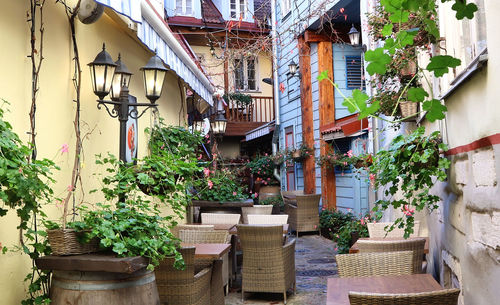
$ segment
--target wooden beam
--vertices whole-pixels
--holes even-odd
[[[335,104],[334,87],[328,80],[319,81],[319,111],[320,127],[335,122]],[[336,188],[335,173],[333,169],[322,168],[322,173],[321,177],[322,185],[322,194],[323,206],[332,209],[336,208]],[[333,82],[333,47],[331,42],[318,42],[318,72],[328,71],[328,76]],[[321,155],[323,156],[327,154],[330,148],[328,144],[321,139]]]
[[[312,96],[311,73],[310,46],[306,43],[304,37],[298,37],[299,59],[299,64],[301,76],[300,87],[300,91],[302,119],[302,140],[305,145],[314,148],[314,137],[313,114],[312,110],[313,108]],[[303,163],[304,185],[304,192],[307,194],[315,194],[315,161],[313,157],[308,157]]]
[[[320,42],[324,42],[331,41],[331,39],[326,35],[319,33],[314,32],[309,30],[306,30],[304,34],[304,39],[306,43],[310,43],[313,42],[315,43]]]

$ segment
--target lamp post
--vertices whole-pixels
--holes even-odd
[[[165,68],[160,58],[156,54],[151,58],[145,66],[141,68],[144,74],[144,80],[146,96],[151,103],[131,103],[129,100],[129,91],[128,87],[132,74],[123,63],[120,54],[116,64],[105,50],[105,46],[103,43],[103,50],[96,57],[94,61],[88,64],[91,72],[91,77],[94,93],[98,96],[97,107],[99,110],[103,106],[111,117],[118,118],[120,125],[120,143],[119,156],[121,161],[126,162],[126,136],[127,132],[126,127],[129,118],[136,119],[140,118],[148,109],[157,107],[156,100],[160,97],[162,89],[164,78],[168,69]],[[146,107],[140,114],[136,107]],[[103,100],[111,92],[111,100]]]
[[[217,144],[217,139],[221,139],[225,133],[227,125],[227,121],[223,112],[223,106],[220,100],[217,100],[216,111],[215,116],[213,116],[210,123],[212,131],[213,137],[214,135],[212,150],[212,155],[216,154],[217,150],[218,142]],[[213,164],[215,170],[217,167],[217,161],[214,157]]]

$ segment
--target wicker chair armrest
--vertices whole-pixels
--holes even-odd
[[[296,212],[297,208],[297,206],[290,204],[285,204],[285,212],[289,211],[292,212]]]
[[[285,255],[290,253],[294,254],[295,250],[295,244],[296,240],[295,239],[293,240],[288,240],[284,246],[283,244],[283,252]]]
[[[204,279],[206,277],[208,277],[210,280],[211,272],[211,267],[208,267],[201,270],[196,274],[195,274],[194,278],[195,282]]]

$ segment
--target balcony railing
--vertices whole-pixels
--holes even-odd
[[[252,102],[248,105],[243,105],[237,101],[230,101],[226,108],[226,119],[230,122],[263,122],[263,123],[272,121],[275,117],[274,106],[274,102],[272,97],[252,96]]]

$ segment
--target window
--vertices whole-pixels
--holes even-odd
[[[365,82],[363,76],[363,68],[360,56],[345,56],[346,64],[346,89],[351,90],[357,89],[364,90],[365,88]]]
[[[235,89],[242,91],[258,91],[257,78],[258,80],[257,73],[257,59],[254,57],[246,57],[248,58],[234,60],[234,71]]]
[[[282,0],[281,3],[281,8],[282,18],[284,18],[290,13],[291,9],[291,0]]]
[[[351,140],[353,140],[349,137],[345,137],[343,138],[335,139],[332,144],[332,146],[336,153],[341,154],[346,154],[350,149],[351,151]],[[335,173],[350,173],[351,171],[351,167],[349,166],[345,167],[337,166],[335,168]]]
[[[246,0],[230,0],[230,15],[231,19],[246,19]]]
[[[286,178],[287,190],[290,191],[295,190],[295,172],[294,163],[291,163],[287,162],[286,165]],[[290,126],[285,128],[284,133],[285,131],[285,147],[288,149],[293,149],[294,145],[294,141],[293,126]]]
[[[193,15],[193,0],[176,0],[175,5],[176,3],[175,11],[177,16],[178,15],[182,15],[189,16]]]

